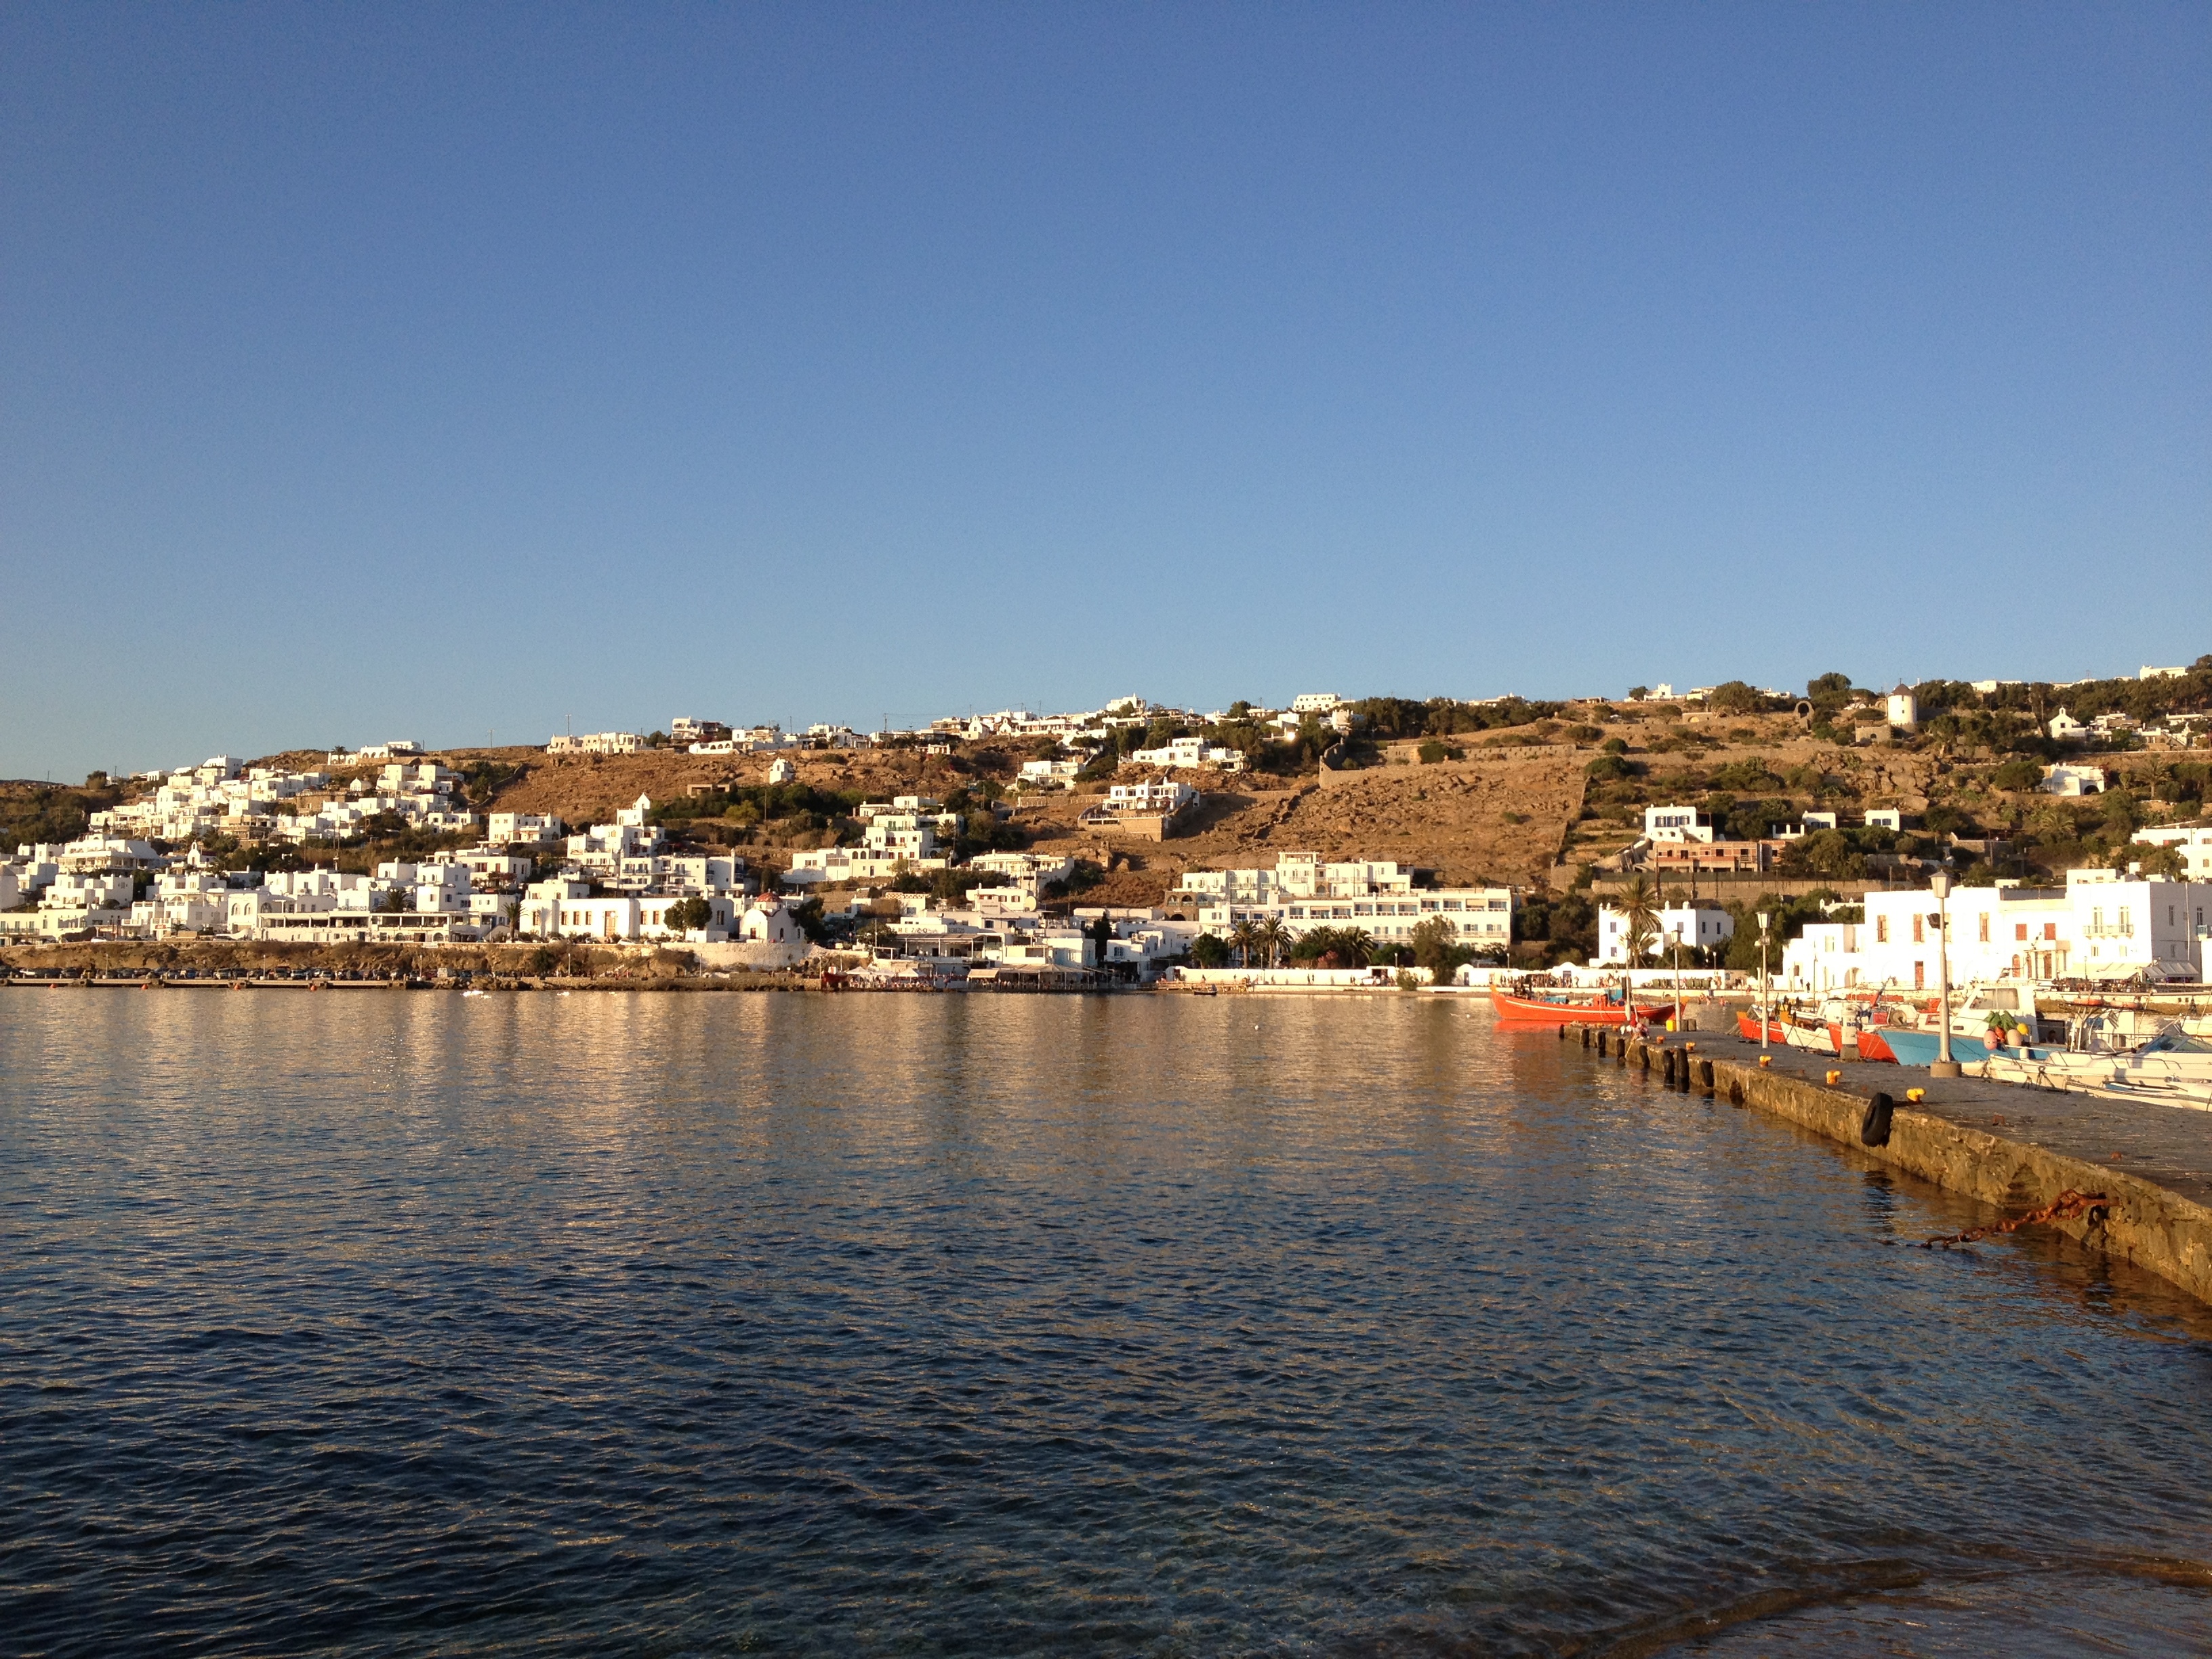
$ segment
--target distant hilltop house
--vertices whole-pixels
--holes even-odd
[[[696,755],[729,755],[769,751],[793,746],[793,740],[787,737],[779,726],[770,724],[745,728],[728,728],[712,723],[699,723],[717,728],[722,735],[707,737],[688,743],[689,752]]]
[[[1019,773],[1020,782],[1027,787],[1073,787],[1083,764],[1079,760],[1066,757],[1032,759],[1022,764]]]
[[[551,755],[622,755],[642,752],[647,746],[645,738],[639,734],[622,732],[607,732],[586,735],[556,734],[547,744],[547,752]]]
[[[1166,745],[1152,749],[1138,749],[1129,757],[1136,764],[1175,769],[1194,769],[1210,767],[1226,771],[1240,771],[1245,769],[1245,757],[1235,748],[1207,744],[1203,739],[1195,737],[1174,739]]]
[[[356,751],[348,751],[342,748],[331,750],[327,758],[330,764],[350,764],[374,763],[420,756],[425,752],[421,744],[413,740],[398,739],[365,746]]]
[[[1695,808],[1674,805],[1646,806],[1644,836],[1650,842],[1680,843],[1689,842],[1712,842],[1716,834],[1711,826],[1704,822],[1704,815]]]
[[[2047,723],[2047,730],[2053,741],[2065,742],[2078,740],[2088,728],[2087,725],[2073,717],[2066,708],[2062,708]]]
[[[2103,769],[2094,767],[2061,763],[2045,767],[2042,781],[2038,787],[2040,791],[2056,795],[2074,797],[2102,793],[2106,787],[2106,775]]]
[[[1199,794],[1186,785],[1167,780],[1112,786],[1105,800],[1084,811],[1078,821],[1084,828],[1110,829],[1122,834],[1162,841],[1176,832],[1185,814],[1197,803]]]
[[[2184,678],[2190,671],[2185,666],[2164,666],[2141,665],[2138,677],[2142,682],[2165,678]]]

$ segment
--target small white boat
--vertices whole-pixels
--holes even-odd
[[[2176,1022],[2137,1047],[2112,1049],[2078,1048],[2029,1050],[2016,1056],[1998,1052],[1990,1054],[1982,1073],[1994,1079],[2061,1090],[2075,1090],[2114,1098],[2140,1099],[2212,1110],[2212,1042],[2189,1034]]]

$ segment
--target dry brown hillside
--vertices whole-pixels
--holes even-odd
[[[1267,865],[1285,850],[1389,860],[1435,870],[1448,883],[1564,884],[1577,866],[1603,862],[1639,832],[1644,804],[1676,800],[1701,805],[1723,796],[1790,817],[1809,807],[1897,806],[1911,815],[1945,802],[1988,820],[2021,810],[2017,799],[1994,799],[1978,780],[1988,759],[1886,746],[1845,748],[1812,738],[1792,715],[1714,715],[1667,707],[1586,704],[1579,719],[1452,738],[1449,758],[1424,763],[1413,740],[1366,751],[1367,767],[1328,780],[1190,772],[1183,779],[1206,793],[1189,833],[1163,843],[1099,833],[1076,823],[1097,792],[1024,796],[1015,821],[1044,848],[1084,856],[1108,872],[1091,900],[1133,904],[1158,902],[1185,869]],[[489,763],[470,795],[472,807],[556,813],[573,825],[605,821],[642,793],[663,802],[711,788],[765,783],[770,757],[700,757],[665,749],[629,757],[553,758],[536,748],[450,750],[437,757],[465,773]],[[941,797],[984,781],[1008,786],[1031,744],[964,746],[953,757],[929,757],[914,750],[787,752],[800,783],[878,799],[914,792]],[[801,821],[740,832],[711,823],[695,833],[738,839],[757,866],[777,866],[793,847],[818,844],[835,831]],[[2147,755],[2099,757],[2118,772],[2160,763]],[[1620,775],[1587,778],[1594,762],[1618,767]],[[316,765],[319,756],[283,757]]]
[[[553,758],[536,750],[523,752],[528,773],[497,792],[497,810],[556,814],[573,825],[611,821],[613,812],[644,793],[659,801],[679,798],[692,789],[766,783],[770,760],[767,756],[698,757],[676,750],[655,750],[633,756]],[[790,754],[800,782],[832,791],[860,790],[872,795],[922,793],[941,795],[970,780],[941,757],[927,757],[911,750],[799,751]],[[495,758],[512,759],[512,751],[499,751]],[[446,763],[459,766],[465,762],[449,758]]]
[[[1271,866],[1283,851],[1312,851],[1328,858],[1391,860],[1437,870],[1449,883],[1535,882],[1554,861],[1567,825],[1581,804],[1583,756],[1563,750],[1522,758],[1486,758],[1424,768],[1377,767],[1322,787],[1308,780],[1271,789],[1237,778],[1235,790],[1208,792],[1194,831],[1162,843],[1109,836],[1075,826],[1076,815],[1096,797],[1058,794],[1024,806],[1017,819],[1045,845],[1069,842],[1094,847],[1151,876],[1163,892],[1182,869]]]

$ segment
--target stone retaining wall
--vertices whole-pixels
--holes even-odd
[[[1863,1146],[1859,1137],[1870,1096],[1730,1060],[1703,1058],[1683,1048],[1591,1027],[1575,1026],[1586,1045],[1598,1043],[1620,1063],[1666,1074],[1671,1061],[1683,1086],[1768,1112],[1880,1161],[2015,1215],[2048,1205],[2067,1189],[2109,1196],[2101,1213],[2046,1224],[2163,1278],[2212,1304],[2212,1209],[2133,1175],[2027,1145],[1917,1110],[1897,1095],[1888,1140],[1882,1146]]]

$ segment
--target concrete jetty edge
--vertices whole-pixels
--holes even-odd
[[[1728,1059],[1708,1057],[1685,1045],[1621,1036],[1617,1028],[1577,1027],[1586,1047],[1603,1040],[1606,1053],[1627,1066],[1666,1075],[1670,1063],[1692,1091],[1770,1113],[1882,1163],[1995,1207],[2008,1219],[2050,1204],[2067,1190],[2107,1196],[2105,1203],[2082,1218],[2045,1223],[2090,1246],[2155,1274],[2212,1304],[2212,1209],[2138,1176],[1918,1111],[1903,1098],[1907,1074],[1900,1075],[1887,1141],[1881,1146],[1863,1146],[1860,1136],[1872,1091],[1826,1085]]]

